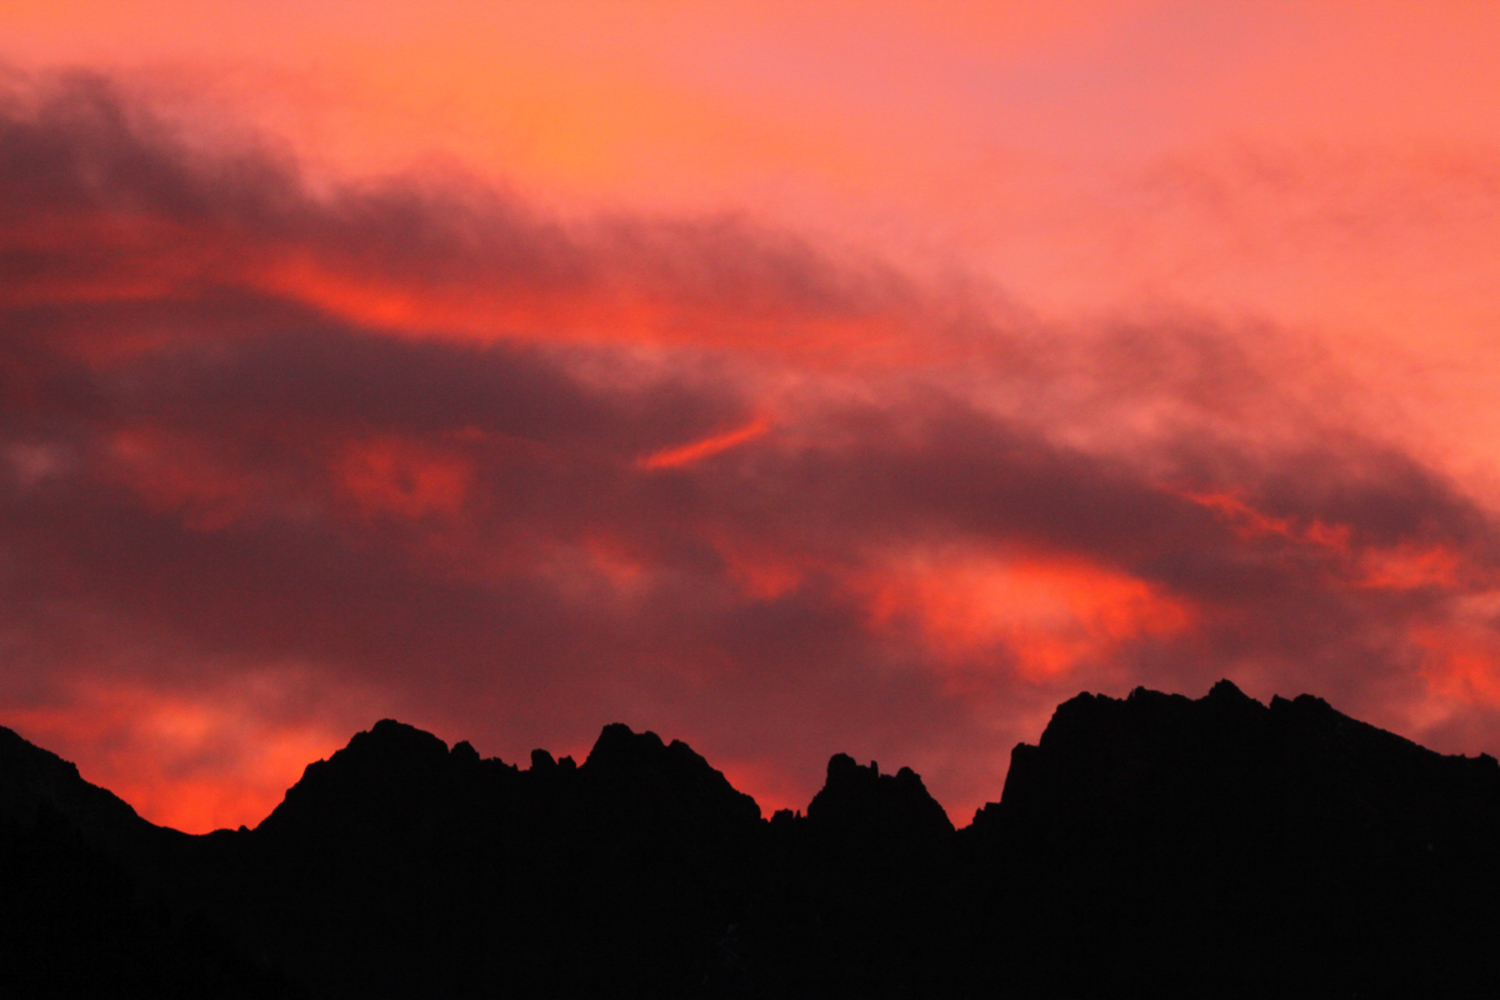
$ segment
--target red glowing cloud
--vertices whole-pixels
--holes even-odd
[[[642,468],[649,470],[676,468],[688,465],[716,455],[761,436],[771,428],[767,418],[761,417],[744,426],[688,444],[663,449],[642,458],[639,463]]]
[[[966,551],[946,558],[919,557],[881,567],[871,580],[870,616],[876,629],[887,629],[906,619],[914,621],[938,663],[972,664],[987,659],[1029,681],[1062,681],[1079,666],[1107,662],[1119,644],[1148,637],[1166,638],[1185,631],[1191,623],[1189,608],[1136,577],[1069,559],[987,559]]]
[[[1226,675],[1257,696],[1314,690],[1348,711],[1453,751],[1500,746],[1500,648],[1492,641],[1500,536],[1484,467],[1483,394],[1403,388],[1412,334],[1386,331],[1350,349],[1344,325],[1413,313],[1452,331],[1487,313],[1402,250],[1413,230],[1469,247],[1452,273],[1488,288],[1486,231],[1458,217],[1500,218],[1472,155],[1409,162],[1280,144],[1256,154],[1161,147],[1171,127],[1148,82],[1068,105],[1070,72],[1117,74],[1128,52],[1178,53],[1124,5],[1104,5],[1087,30],[1051,15],[970,10],[847,18],[851,49],[787,48],[778,29],[690,8],[649,31],[605,5],[625,47],[583,60],[539,13],[515,17],[514,64],[490,56],[485,85],[540,95],[508,105],[536,142],[463,132],[454,163],[389,172],[376,132],[400,83],[375,55],[398,21],[437,89],[409,95],[412,113],[443,103],[443,37],[375,4],[364,57],[312,76],[356,106],[321,148],[291,109],[225,96],[262,135],[171,96],[171,67],[98,75],[11,74],[0,108],[0,719],[72,759],[154,819],[193,830],[258,821],[306,764],[379,716],[397,716],[514,761],[536,746],[577,753],[615,719],[686,740],[769,806],[805,806],[834,751],[919,769],[957,822],[998,793],[1009,749],[1075,691],[1150,685],[1196,693]],[[661,51],[656,31],[783,53],[786,80]],[[1335,271],[1315,290],[1306,275],[1343,253],[1418,277],[1358,296],[1369,280]],[[1013,106],[1019,92],[1089,119],[1054,133]],[[1202,12],[1203,45],[1238,66],[1216,29],[1240,15]],[[5,17],[61,51],[38,7]],[[1215,121],[1227,90],[1206,85],[1188,118]],[[901,85],[867,71],[859,46],[888,53]],[[980,124],[1000,120],[1031,151],[1011,152]],[[1089,143],[1114,151],[1109,171],[1085,174]],[[293,20],[315,38],[322,7]],[[1287,27],[1269,14],[1258,45]]]

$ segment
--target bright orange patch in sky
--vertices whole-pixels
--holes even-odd
[[[1192,609],[1141,580],[1110,569],[1069,558],[991,558],[976,554],[955,553],[898,560],[871,577],[870,619],[877,629],[887,629],[901,621],[913,621],[939,658],[953,664],[983,661],[998,652],[1013,655],[1018,673],[1034,682],[1062,677],[1083,662],[1105,658],[1122,642],[1141,637],[1173,635],[1191,626]]]
[[[117,794],[151,822],[192,833],[259,823],[281,800],[286,790],[299,778],[307,764],[330,755],[348,738],[314,726],[273,724],[246,710],[245,700],[255,701],[254,687],[237,695],[210,694],[195,699],[118,683],[79,689],[72,706],[9,712],[10,724],[27,738],[72,759],[85,759],[82,777]]]
[[[1500,708],[1500,640],[1494,633],[1492,622],[1495,609],[1495,600],[1482,601],[1481,620],[1473,620],[1456,627],[1418,629],[1413,637],[1425,653],[1421,673],[1433,697],[1450,702],[1477,703]]]

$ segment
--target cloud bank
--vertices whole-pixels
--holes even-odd
[[[0,102],[0,714],[157,819],[193,829],[259,820],[304,765],[380,715],[396,715],[514,761],[534,745],[576,751],[616,719],[686,740],[768,806],[804,806],[833,751],[917,768],[960,823],[999,792],[1012,743],[1035,738],[1053,704],[1083,688],[1118,693],[1140,684],[1197,694],[1225,675],[1253,694],[1319,692],[1343,709],[1454,752],[1500,746],[1495,518],[1488,506],[1341,405],[1338,359],[1309,352],[1269,324],[1170,312],[1061,326],[1032,319],[974,281],[924,282],[737,217],[558,219],[466,178],[431,174],[314,191],[289,160],[252,145],[231,150],[177,131],[98,77],[23,78]]]

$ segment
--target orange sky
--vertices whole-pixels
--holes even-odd
[[[1481,3],[367,3],[12,0],[0,9],[5,122],[0,441],[0,585],[19,595],[1,626],[0,722],[69,757],[154,819],[194,830],[259,821],[305,762],[390,714],[515,761],[534,745],[577,754],[616,719],[688,741],[770,806],[804,806],[833,751],[920,770],[959,823],[999,792],[1011,743],[1036,737],[1050,705],[1086,686],[1118,694],[1139,682],[1195,694],[1225,675],[1260,697],[1313,691],[1356,714],[1455,753],[1500,747],[1500,640],[1495,639],[1500,355],[1500,7]]]

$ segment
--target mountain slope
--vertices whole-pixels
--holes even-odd
[[[1039,989],[1063,979],[1088,984],[1138,974],[1156,991],[1173,982],[1186,994],[1213,984],[1229,968],[1248,989],[1277,990],[1290,981],[1313,993],[1364,995],[1438,989],[1464,995],[1498,971],[1488,941],[1500,924],[1494,900],[1500,884],[1500,768],[1492,757],[1447,757],[1350,718],[1310,695],[1260,705],[1225,680],[1200,701],[1139,689],[1123,700],[1084,694],[1060,706],[1037,745],[1016,747],[1001,802],[983,808],[964,837],[979,885],[1026,903],[1024,921],[1003,917],[987,922],[995,932],[1026,943],[1037,968],[1057,971],[1032,979]]]
[[[837,754],[805,815],[781,812],[771,819],[687,745],[608,725],[582,764],[537,750],[525,770],[386,719],[307,771],[258,828],[193,837],[154,827],[60,759],[0,729],[0,974],[11,996],[148,995],[358,997],[807,997],[1169,995],[1485,996],[1500,971],[1491,944],[1500,927],[1500,766],[1491,758],[1445,757],[1355,720],[1308,696],[1261,705],[1224,681],[1199,700],[1138,689],[1124,700],[1085,694],[1060,705],[1037,745],[1016,747],[1003,795],[957,832],[913,771],[886,774]]]
[[[116,796],[83,780],[74,765],[31,744],[9,729],[0,728],[0,992],[11,998],[72,996],[143,997],[165,996],[272,997],[288,995],[288,983],[187,910],[175,905],[178,867],[188,861],[191,837],[150,825]]]

